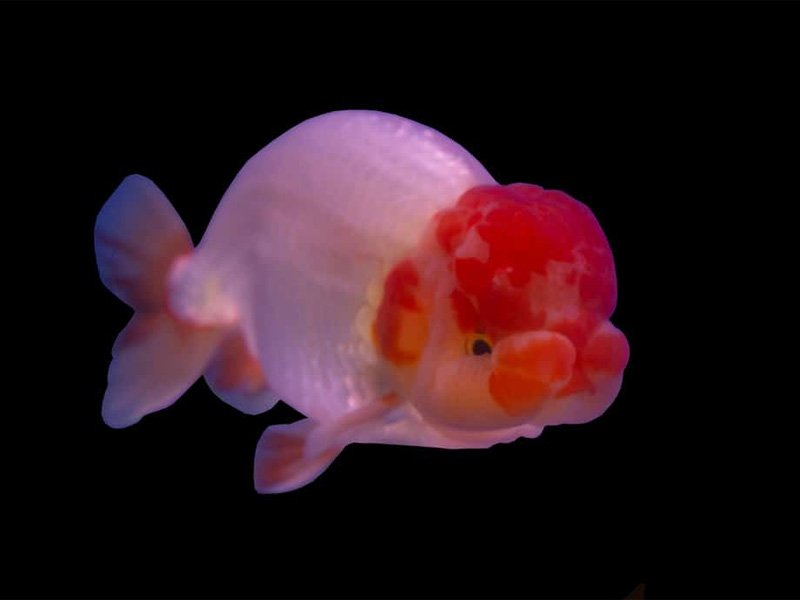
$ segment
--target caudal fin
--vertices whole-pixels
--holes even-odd
[[[164,195],[150,179],[133,174],[124,180],[101,209],[95,227],[95,247],[101,281],[118,297],[135,310],[134,316],[115,341],[102,410],[103,420],[112,427],[125,427],[136,423],[145,415],[171,405],[201,376],[224,332],[216,327],[200,327],[179,320],[170,314],[167,305],[167,277],[176,259],[194,251],[191,239],[182,221]]]

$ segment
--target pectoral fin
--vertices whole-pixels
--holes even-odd
[[[289,425],[272,426],[265,431],[257,445],[254,477],[256,490],[260,493],[276,493],[294,490],[311,482],[323,472],[347,444],[373,436],[386,427],[389,415],[398,408],[397,398],[391,394],[381,399],[344,414],[335,421],[323,423],[310,419],[304,419]]]
[[[311,419],[304,419],[288,425],[280,425],[269,427],[262,436],[256,449],[254,479],[255,487],[259,493],[277,493],[289,491],[302,487],[315,479],[325,470],[341,451],[344,446],[337,444],[309,443],[311,437],[318,432],[319,424]]]

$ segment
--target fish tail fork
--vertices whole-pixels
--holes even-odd
[[[162,192],[147,178],[133,174],[124,180],[101,209],[95,227],[95,248],[101,281],[119,298],[135,310],[134,316],[115,341],[102,410],[103,420],[111,427],[125,427],[136,423],[145,415],[171,405],[202,375],[226,330],[221,326],[199,325],[178,317],[169,307],[169,277],[176,263],[193,253],[194,248],[186,227]]]

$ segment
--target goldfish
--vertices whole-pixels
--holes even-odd
[[[125,178],[99,211],[94,234],[98,271],[105,286],[135,311],[114,343],[101,416],[110,427],[122,428],[172,404],[201,376],[223,401],[246,414],[261,414],[281,399],[306,417],[293,423],[268,427],[256,445],[254,487],[260,493],[288,492],[312,482],[350,443],[378,443],[454,449],[477,448],[539,436],[547,425],[587,423],[603,414],[618,394],[630,351],[625,335],[609,321],[617,302],[616,272],[609,243],[590,209],[565,193],[530,184],[499,185],[473,155],[441,133],[398,115],[347,109],[308,119],[277,138],[247,161],[225,193],[197,247],[174,208],[151,180],[137,174]]]

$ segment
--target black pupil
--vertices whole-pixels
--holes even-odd
[[[476,339],[472,345],[472,353],[475,355],[480,355],[487,354],[491,353],[491,347],[487,341],[483,339]]]

